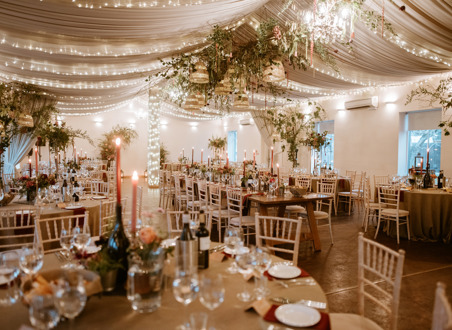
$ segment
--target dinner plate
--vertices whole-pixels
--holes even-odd
[[[92,196],[91,198],[94,200],[105,199],[108,197],[104,196]]]
[[[319,322],[321,318],[320,313],[316,310],[310,307],[305,306],[300,304],[286,304],[278,307],[275,311],[275,316],[277,320],[286,325],[296,327],[305,327],[312,326]]]
[[[249,248],[247,247],[241,247],[237,250],[238,249],[231,249],[227,247],[224,250],[224,251],[226,254],[235,255],[239,255],[244,254],[249,252]]]
[[[100,252],[101,247],[99,246],[94,246],[90,245],[90,246],[85,247],[85,252],[88,254],[93,254],[98,252],[99,250]]]
[[[166,239],[161,242],[161,246],[164,248],[167,248],[176,246],[176,238],[172,238],[170,239]]]
[[[288,279],[295,278],[301,275],[302,272],[301,269],[295,266],[282,264],[278,264],[273,266],[268,270],[268,274],[274,277],[284,279]]]
[[[82,208],[84,206],[80,205],[75,205],[71,206],[66,206],[65,209],[69,210],[73,210]]]

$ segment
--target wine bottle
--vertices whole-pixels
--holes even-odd
[[[71,178],[70,179],[72,184],[74,182],[76,173],[75,169],[72,169]]]
[[[110,258],[117,261],[122,264],[123,268],[119,269],[117,276],[116,288],[122,288],[127,278],[128,263],[127,254],[127,250],[130,244],[125,234],[123,226],[122,217],[122,205],[117,203],[116,208],[116,222],[107,243],[107,252]]]
[[[199,226],[196,232],[196,236],[198,239],[198,269],[207,269],[209,266],[209,256],[210,240],[210,236],[209,232],[206,227],[205,214],[203,210],[201,210],[199,216]]]
[[[429,188],[433,186],[432,183],[432,179],[430,175],[430,171],[429,164],[427,164],[426,169],[426,174],[424,175],[423,182],[423,188],[425,189]]]
[[[182,232],[179,239],[182,241],[189,241],[194,240],[192,233],[189,226],[190,222],[190,216],[188,212],[186,210],[182,216],[183,225]]]
[[[67,185],[68,187],[67,180],[65,179],[63,180],[62,191],[62,197],[64,203],[66,198]]]
[[[440,170],[440,173],[437,179],[438,184],[438,188],[441,189],[443,188],[443,181],[444,175],[443,170]]]

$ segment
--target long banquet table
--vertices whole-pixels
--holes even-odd
[[[236,295],[243,290],[244,280],[241,274],[226,274],[226,269],[232,261],[228,259],[222,262],[211,261],[210,266],[207,270],[200,270],[198,274],[222,274],[225,288],[225,301],[215,310],[211,313],[199,302],[199,298],[185,308],[174,299],[170,285],[166,286],[162,295],[162,305],[157,311],[147,314],[141,314],[133,311],[125,295],[118,295],[112,294],[90,297],[83,312],[76,318],[72,326],[69,322],[61,322],[56,329],[174,329],[184,321],[190,313],[203,311],[209,314],[209,322],[213,322],[219,329],[260,329],[263,320],[255,311],[244,311],[249,304],[237,300]],[[270,297],[285,297],[289,299],[307,299],[327,303],[327,299],[321,287],[317,284],[310,286],[292,286],[285,288],[275,281],[268,281],[268,286],[271,291]],[[1,314],[1,324],[3,329],[19,329],[21,325],[29,325],[27,308],[21,302],[10,307],[0,308]],[[44,269],[57,269],[60,265],[54,254],[49,254],[44,257]],[[280,262],[284,260],[272,255],[273,262]],[[255,286],[250,280],[246,285],[251,289]]]

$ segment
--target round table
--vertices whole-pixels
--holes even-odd
[[[265,322],[255,311],[244,311],[249,304],[239,301],[236,297],[237,293],[243,290],[244,280],[241,274],[226,274],[226,269],[232,261],[228,259],[222,262],[211,261],[210,266],[207,270],[200,270],[198,274],[222,274],[225,287],[225,299],[222,305],[212,312],[209,311],[197,300],[188,305],[185,312],[183,305],[177,302],[173,296],[170,281],[164,287],[162,298],[162,305],[155,313],[141,314],[133,311],[125,295],[106,295],[90,297],[83,312],[76,319],[72,326],[67,322],[61,322],[56,329],[146,329],[150,328],[157,329],[174,329],[183,322],[185,317],[194,312],[207,312],[209,316],[209,323],[213,322],[219,329],[260,329],[260,322]],[[271,291],[270,297],[286,297],[292,300],[307,299],[326,303],[327,299],[322,289],[318,284],[311,286],[292,286],[286,288],[274,281],[269,281],[268,286]],[[13,306],[1,309],[2,318],[1,323],[3,329],[18,329],[22,324],[29,325],[27,308],[19,303]],[[59,267],[59,263],[54,254],[45,255],[44,270]],[[274,262],[284,261],[277,257],[273,257]],[[250,282],[245,284],[254,288],[254,283]]]

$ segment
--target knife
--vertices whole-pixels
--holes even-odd
[[[320,309],[326,309],[326,303],[315,301],[301,299],[303,300],[292,300],[287,298],[281,297],[273,297],[275,298],[271,298],[271,300],[278,303],[287,304],[293,303],[294,304],[301,304],[306,306],[315,308]]]

